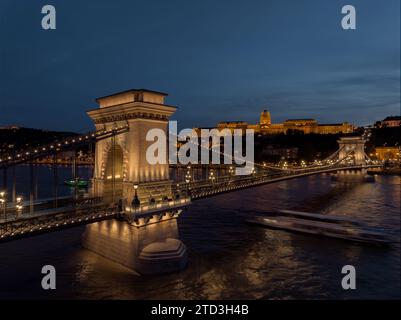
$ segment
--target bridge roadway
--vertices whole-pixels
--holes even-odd
[[[89,198],[86,202],[73,204],[58,208],[53,208],[16,215],[9,217],[5,220],[3,216],[0,220],[0,241],[5,241],[20,237],[53,231],[64,228],[114,218],[117,216],[117,211],[115,206],[99,202],[97,198]]]
[[[279,173],[270,173],[266,172],[253,174],[248,176],[226,176],[217,178],[213,180],[182,183],[173,186],[173,192],[180,196],[173,200],[151,204],[143,204],[139,209],[126,208],[122,211],[117,205],[103,202],[100,197],[85,198],[78,201],[66,201],[66,206],[55,208],[49,203],[49,208],[43,207],[39,211],[25,212],[8,216],[6,221],[2,212],[0,212],[0,242],[36,234],[54,231],[64,228],[115,218],[125,219],[131,222],[143,217],[149,221],[149,217],[157,216],[164,212],[177,210],[189,205],[191,201],[233,191],[265,184],[318,174],[334,172],[341,170],[355,170],[381,167],[377,165],[338,165],[334,166],[325,166],[294,170],[284,170]]]
[[[49,201],[48,208],[26,213],[16,212],[9,214],[4,220],[4,212],[1,212],[0,227],[0,243],[18,238],[54,231],[79,225],[87,224],[110,219],[123,219],[137,226],[141,226],[142,223],[154,223],[149,220],[154,217],[158,220],[167,215],[170,218],[178,214],[181,209],[190,203],[190,199],[185,197],[181,197],[177,199],[168,201],[162,201],[151,204],[145,204],[135,209],[128,207],[120,207],[114,203],[104,203],[100,197],[94,197],[77,200],[70,199],[65,206],[56,208]]]
[[[0,223],[4,219],[4,215],[8,219],[12,219],[17,218],[20,216],[26,216],[31,213],[36,212],[43,211],[60,208],[71,207],[87,204],[89,202],[92,204],[103,201],[101,197],[94,197],[82,196],[80,195],[76,197],[69,195],[71,196],[66,196],[54,198],[43,198],[35,200],[31,202],[29,200],[22,202],[22,209],[17,209],[15,203],[8,203],[6,208],[0,209]]]

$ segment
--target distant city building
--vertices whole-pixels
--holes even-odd
[[[239,129],[246,130],[249,126],[247,122],[241,121],[230,121],[228,122],[219,122],[217,126],[217,127],[219,130],[224,129],[232,129],[230,130]]]
[[[384,147],[376,147],[375,150],[375,154],[371,156],[377,156],[375,157],[379,160],[394,160],[392,161],[400,160],[400,151],[401,153],[400,147],[396,146],[392,147],[382,146]]]
[[[255,124],[249,124],[244,121],[231,121],[219,122],[217,126],[218,130],[229,129],[232,131],[235,129],[241,129],[244,133],[246,129],[253,129],[256,134],[268,135],[277,134],[286,134],[290,131],[299,131],[305,134],[315,133],[316,134],[342,134],[354,132],[355,128],[353,125],[347,122],[330,124],[320,124],[314,119],[289,119],[281,123],[272,123],[270,112],[266,110],[261,111],[259,123]],[[195,130],[200,130],[200,128],[195,128]]]
[[[268,145],[263,149],[262,153],[267,156],[275,156],[279,157],[283,159],[296,159],[298,156],[298,148],[296,147],[282,148],[276,148],[272,145]]]
[[[379,126],[382,127],[396,127],[401,126],[401,116],[391,116],[387,117],[379,123]]]

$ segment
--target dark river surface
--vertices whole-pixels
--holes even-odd
[[[81,247],[81,237],[85,226],[0,244],[0,299],[7,299],[228,299],[400,299],[400,176],[376,176],[376,182],[346,184],[332,181],[329,175],[318,175],[263,186],[225,194],[194,202],[178,219],[179,237],[188,247],[189,263],[186,269],[178,273],[155,276],[142,276]],[[266,229],[245,223],[245,217],[262,213],[270,209],[286,209],[344,215],[359,218],[371,225],[385,229],[397,241],[391,247],[379,247]],[[55,265],[57,272],[57,289],[45,291],[41,287],[41,267],[46,264]],[[39,171],[38,189],[39,197],[51,196],[51,168],[43,166]],[[343,290],[341,286],[341,268],[349,264],[356,267],[356,290]],[[17,172],[17,188],[26,198],[28,187],[28,166]],[[60,182],[70,176],[70,168],[59,168]],[[90,176],[91,168],[81,168],[80,177]],[[59,194],[68,194],[72,191],[60,184]]]

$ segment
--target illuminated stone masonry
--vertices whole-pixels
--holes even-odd
[[[130,203],[134,196],[134,186],[138,185],[137,193],[142,204],[152,199],[156,201],[161,200],[165,197],[171,198],[171,182],[169,178],[169,164],[160,164],[150,165],[146,159],[146,151],[151,142],[146,141],[146,134],[151,129],[160,129],[167,133],[169,117],[176,111],[175,107],[164,104],[164,99],[167,94],[143,89],[134,89],[99,98],[95,101],[99,102],[99,108],[87,112],[95,124],[97,130],[108,129],[129,124],[129,131],[115,137],[115,141],[111,138],[106,140],[98,141],[96,145],[95,164],[93,183],[94,194],[108,196],[113,188],[115,195],[126,199]]]
[[[175,107],[164,104],[165,93],[141,89],[134,89],[98,98],[99,108],[89,111],[88,114],[94,122],[97,130],[108,130],[128,125],[129,131],[106,139],[97,141],[95,155],[94,175],[92,183],[92,192],[98,196],[102,196],[105,202],[117,202],[125,200],[123,218],[118,220],[103,221],[87,225],[83,238],[83,246],[88,249],[138,272],[142,274],[168,273],[181,270],[187,263],[186,246],[178,239],[177,218],[182,211],[181,207],[187,204],[187,199],[174,199],[172,192],[172,182],[169,177],[169,168],[167,156],[163,164],[149,164],[146,158],[146,151],[151,142],[145,140],[149,129],[160,129],[167,135],[169,117],[176,111]]]

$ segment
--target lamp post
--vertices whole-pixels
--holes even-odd
[[[185,182],[188,184],[191,180],[191,169],[190,171],[191,167],[189,166],[187,166],[187,171],[185,177]]]
[[[178,182],[176,185],[176,200],[180,198],[180,185]]]
[[[134,197],[131,204],[132,206],[133,208],[134,206],[134,211],[136,212],[140,205],[140,201],[137,194],[138,186],[136,183],[134,186]]]
[[[3,210],[4,220],[7,220],[7,205],[6,192],[2,191],[0,193],[0,208]]]
[[[20,212],[21,214],[23,207],[23,203],[22,205],[23,198],[22,196],[18,196],[16,199],[16,213],[18,218],[19,214]]]
[[[190,187],[189,183],[190,183],[192,178],[191,171],[191,167],[189,166],[187,166],[187,171],[185,177],[185,183],[186,181],[185,190],[186,196],[188,196]]]
[[[215,179],[214,172],[212,171],[210,171],[209,178],[210,179],[213,184]]]

